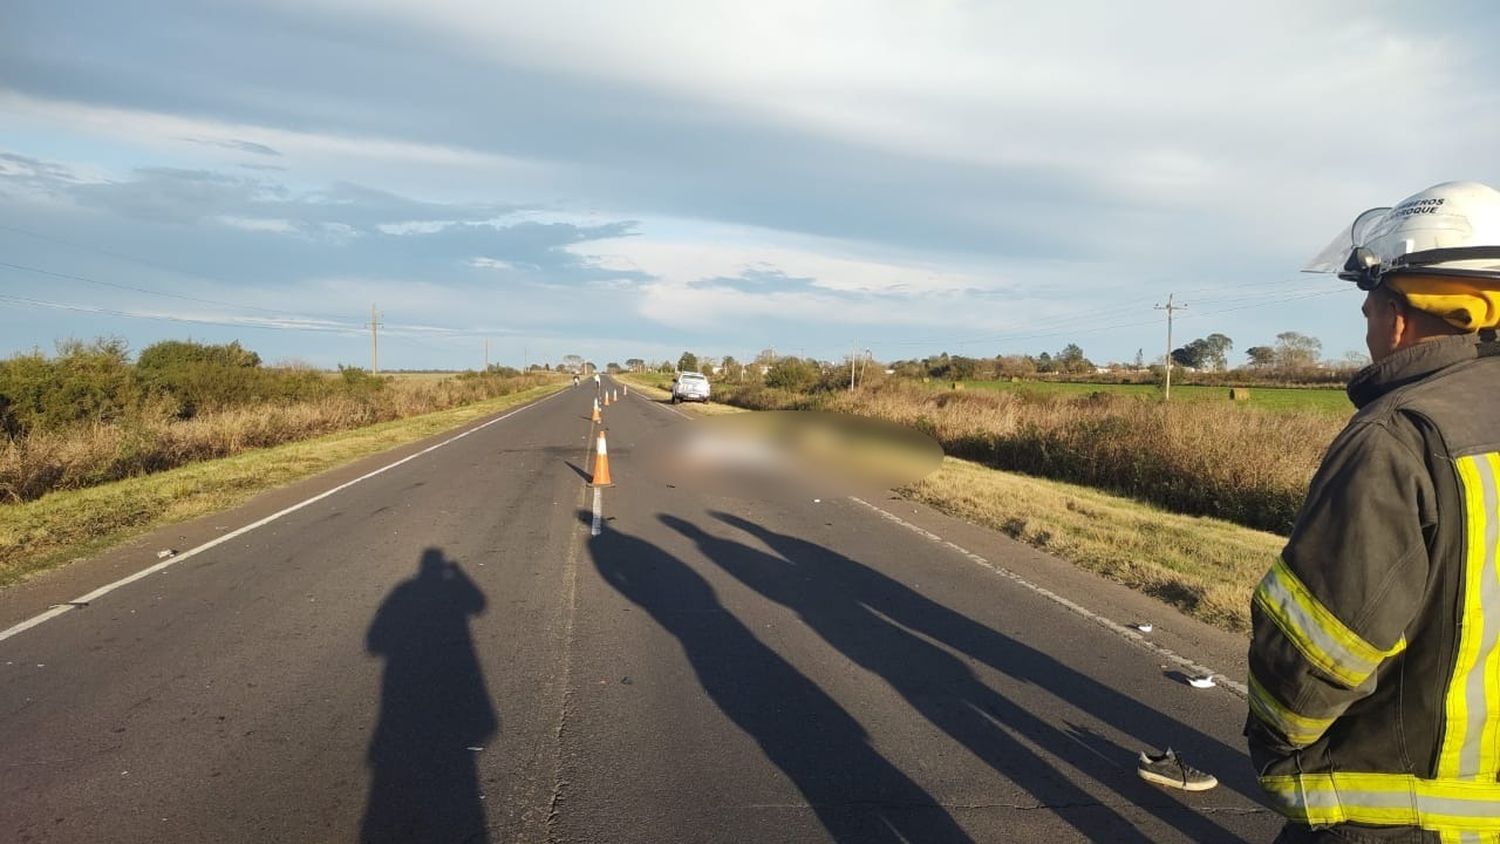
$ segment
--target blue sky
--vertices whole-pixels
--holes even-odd
[[[1358,212],[1451,178],[1500,183],[1500,66],[1491,55],[1500,16],[1483,4],[1446,4],[1443,16],[1395,3],[1093,4],[776,0],[619,3],[349,0],[278,2],[53,3],[12,0],[0,30],[0,355],[52,345],[57,338],[120,334],[138,348],[168,336],[241,341],[271,360],[366,364],[370,303],[383,311],[382,369],[479,366],[487,337],[493,361],[675,357],[683,350],[746,358],[765,348],[835,359],[858,347],[887,360],[947,351],[975,355],[1052,350],[1077,341],[1095,361],[1160,355],[1165,329],[1153,306],[1174,291],[1189,306],[1177,324],[1179,343],[1217,331],[1234,338],[1237,353],[1291,329],[1321,337],[1328,358],[1363,348],[1357,292],[1296,270]]]

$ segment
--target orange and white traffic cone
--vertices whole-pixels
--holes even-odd
[[[628,397],[629,394],[628,389],[628,385],[623,386],[623,394]]]
[[[612,401],[617,404],[619,400],[617,391],[612,389],[611,391]]]
[[[590,486],[597,487],[613,486],[609,468],[605,432],[601,429],[598,434],[594,465]]]
[[[610,403],[609,393],[607,391],[603,393],[603,401],[602,403],[604,407],[609,407]]]
[[[601,418],[599,401],[596,397],[593,402],[593,405],[591,421],[594,423],[599,423],[603,420]]]

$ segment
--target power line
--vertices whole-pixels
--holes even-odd
[[[101,280],[79,275],[58,272],[41,268],[0,261],[0,267],[33,273],[49,277],[77,281],[111,288],[203,304],[208,304],[266,313],[280,316],[285,313],[271,309],[218,300],[172,293],[131,285]]]

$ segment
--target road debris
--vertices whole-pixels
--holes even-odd
[[[1154,628],[1152,623],[1146,622],[1140,622],[1133,625],[1136,630],[1143,633],[1151,633]]]
[[[1216,683],[1212,675],[1196,677],[1189,678],[1188,683],[1195,688],[1206,689],[1215,687]]]
[[[1155,784],[1187,791],[1204,791],[1217,787],[1218,781],[1216,777],[1192,767],[1180,758],[1172,749],[1168,748],[1164,754],[1154,756],[1142,751],[1138,758],[1138,774],[1142,779]]]
[[[156,555],[158,559],[166,559],[175,556],[177,553],[175,549],[168,548],[158,551]]]

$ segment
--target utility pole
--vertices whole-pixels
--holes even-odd
[[[371,370],[372,374],[378,374],[378,329],[381,324],[378,317],[376,309],[376,305],[372,302],[370,325],[372,345],[371,350]]]
[[[485,371],[488,371],[490,364],[490,340],[486,337],[484,340],[484,367]]]
[[[855,371],[856,361],[858,354],[857,343],[854,348],[851,348],[850,361],[850,391],[852,392],[855,387]]]
[[[1186,305],[1174,304],[1173,299],[1175,294],[1169,294],[1168,302],[1164,305],[1156,305],[1154,309],[1166,311],[1167,317],[1167,342],[1165,362],[1165,391],[1164,400],[1170,401],[1171,372],[1172,368],[1172,351],[1173,343],[1172,339],[1173,317],[1175,311],[1186,309]]]

